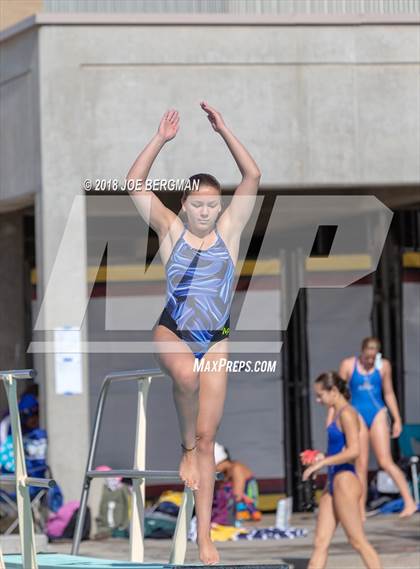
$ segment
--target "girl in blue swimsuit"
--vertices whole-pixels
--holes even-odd
[[[337,421],[342,412],[347,406],[347,404],[336,413],[331,422],[327,426],[327,457],[334,456],[342,452],[346,447],[346,437],[344,432],[338,426]],[[327,472],[328,484],[328,490],[331,496],[333,495],[333,488],[334,478],[337,473],[347,471],[356,474],[354,463],[343,463],[334,465],[328,466]]]
[[[382,409],[386,409],[382,396],[382,377],[379,369],[376,367],[368,373],[362,373],[358,368],[358,359],[355,355],[353,371],[349,382],[349,386],[351,394],[351,401],[353,406],[361,416],[368,429],[372,427],[374,421],[376,416]]]
[[[234,265],[229,252],[216,226],[214,230],[217,238],[214,245],[204,250],[196,250],[183,238],[187,230],[186,224],[181,235],[174,247],[169,259],[166,264],[167,294],[167,299],[165,307],[159,320],[159,324],[169,329],[188,345],[196,358],[201,359],[208,350],[211,344],[221,341],[229,336],[230,326],[229,314],[233,289],[234,273]]]
[[[157,359],[161,367],[172,379],[174,399],[180,427],[183,453],[179,470],[181,479],[195,492],[195,505],[198,525],[197,536],[200,560],[207,565],[219,562],[219,555],[210,538],[211,510],[215,478],[214,445],[216,433],[221,420],[227,385],[226,368],[217,364],[228,357],[229,315],[233,291],[234,269],[237,261],[241,234],[253,211],[260,178],[258,166],[245,148],[227,127],[220,113],[203,101],[200,105],[213,129],[225,142],[240,171],[242,178],[227,208],[222,212],[220,183],[210,174],[196,174],[189,181],[199,183],[199,191],[185,191],[182,197],[182,213],[185,221],[165,206],[153,192],[135,191],[130,194],[141,215],[157,234],[159,239],[159,250],[166,272],[167,290],[165,307],[153,331]],[[176,136],[179,128],[179,113],[171,108],[162,118],[157,132],[135,161],[127,176],[128,180],[145,181],[156,157],[165,144]],[[194,362],[202,357],[211,363],[211,371],[197,369]]]
[[[365,511],[369,454],[369,442],[371,442],[374,451],[380,468],[385,471],[392,477],[399,489],[404,502],[404,508],[399,517],[408,517],[418,510],[403,473],[393,460],[390,445],[390,435],[394,438],[398,438],[402,429],[402,423],[395,394],[393,388],[391,366],[388,360],[382,358],[379,366],[377,362],[380,348],[380,341],[374,337],[368,337],[362,341],[360,357],[354,356],[345,359],[341,362],[339,373],[348,383],[351,394],[351,404],[358,412],[361,418],[360,441],[360,453],[356,463],[356,469],[363,486],[363,492],[360,505],[363,519],[365,519]],[[387,409],[393,417],[392,433],[390,430]]]
[[[314,387],[318,402],[334,410],[334,415],[327,425],[328,450],[326,456],[319,452],[316,461],[304,471],[303,480],[307,480],[320,469],[327,467],[327,484],[320,500],[314,547],[309,564],[307,569],[324,569],[327,563],[328,549],[338,523],[341,523],[350,543],[359,554],[368,569],[381,569],[382,565],[376,551],[368,541],[364,532],[362,520],[358,503],[362,492],[362,486],[356,474],[353,462],[359,454],[359,419],[357,413],[349,403],[350,395],[346,382],[334,371],[321,374],[316,380]]]

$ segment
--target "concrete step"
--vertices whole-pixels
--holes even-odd
[[[5,536],[0,534],[0,547],[4,555],[5,554],[21,554],[21,549],[20,538],[18,534],[13,534]],[[43,534],[35,534],[35,544],[37,552],[44,552],[48,551],[48,541],[47,537]]]

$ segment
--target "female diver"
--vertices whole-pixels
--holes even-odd
[[[194,371],[195,358],[216,362],[228,357],[229,318],[235,267],[237,261],[241,234],[253,211],[261,173],[253,158],[225,124],[221,114],[205,102],[200,102],[201,106],[214,130],[223,138],[243,177],[228,206],[222,213],[220,183],[210,174],[197,174],[189,179],[199,183],[199,191],[184,191],[182,198],[182,210],[187,220],[186,224],[151,192],[132,192],[131,196],[142,216],[158,234],[161,258],[165,267],[167,282],[167,301],[161,316],[154,329],[153,338],[160,367],[172,378],[173,392],[180,428],[183,454],[179,469],[181,479],[194,491],[197,520],[197,538],[200,560],[208,565],[219,562],[219,555],[210,537],[211,510],[215,477],[214,442],[222,416],[227,384],[227,375],[222,366],[216,371]],[[171,108],[162,118],[157,132],[135,161],[127,176],[128,180],[146,180],[155,159],[165,144],[176,136],[179,128],[179,113]]]
[[[380,349],[380,341],[374,337],[368,337],[362,341],[360,357],[354,356],[344,359],[340,364],[339,375],[348,382],[351,395],[351,404],[358,412],[361,417],[360,444],[360,454],[356,462],[356,470],[362,483],[363,491],[361,502],[362,516],[365,520],[365,508],[367,493],[367,479],[370,441],[380,467],[392,477],[399,489],[404,502],[404,508],[399,517],[409,517],[417,511],[417,507],[410,493],[409,488],[403,473],[393,460],[390,447],[390,431],[388,423],[387,406],[393,416],[392,438],[398,438],[402,429],[402,423],[392,383],[392,377],[391,366],[388,360],[382,359],[380,367],[376,365],[376,359]]]
[[[324,569],[327,563],[328,549],[338,523],[341,523],[351,545],[360,555],[367,569],[381,569],[382,565],[377,553],[365,536],[359,505],[360,497],[362,493],[362,486],[357,476],[353,462],[359,454],[359,418],[357,413],[348,402],[350,395],[346,382],[334,371],[321,374],[316,380],[314,387],[318,402],[334,410],[334,416],[331,421],[327,421],[327,434],[328,444],[327,457],[318,452],[313,463],[305,469],[302,480],[307,480],[316,472],[327,465],[328,469],[327,485],[321,497],[315,536],[314,550],[307,569]],[[305,454],[301,453],[302,463],[306,465]]]

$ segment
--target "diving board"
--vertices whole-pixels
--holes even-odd
[[[118,560],[107,560],[80,556],[46,553],[37,555],[38,569],[178,569],[195,569],[199,567],[203,568],[203,564],[191,564],[179,565],[152,563],[135,563]],[[289,565],[281,562],[277,564],[260,565],[238,564],[216,565],[220,569],[290,569]],[[22,557],[19,555],[5,555],[4,558],[6,565],[6,569],[22,569]]]

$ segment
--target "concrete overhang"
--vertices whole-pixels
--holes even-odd
[[[230,26],[335,26],[388,25],[420,25],[420,14],[319,14],[260,15],[208,14],[175,14],[105,13],[46,13],[41,12],[27,18],[0,32],[0,42],[4,41],[29,29],[35,27],[53,25],[59,26],[72,25],[79,26],[83,25],[138,26]]]

